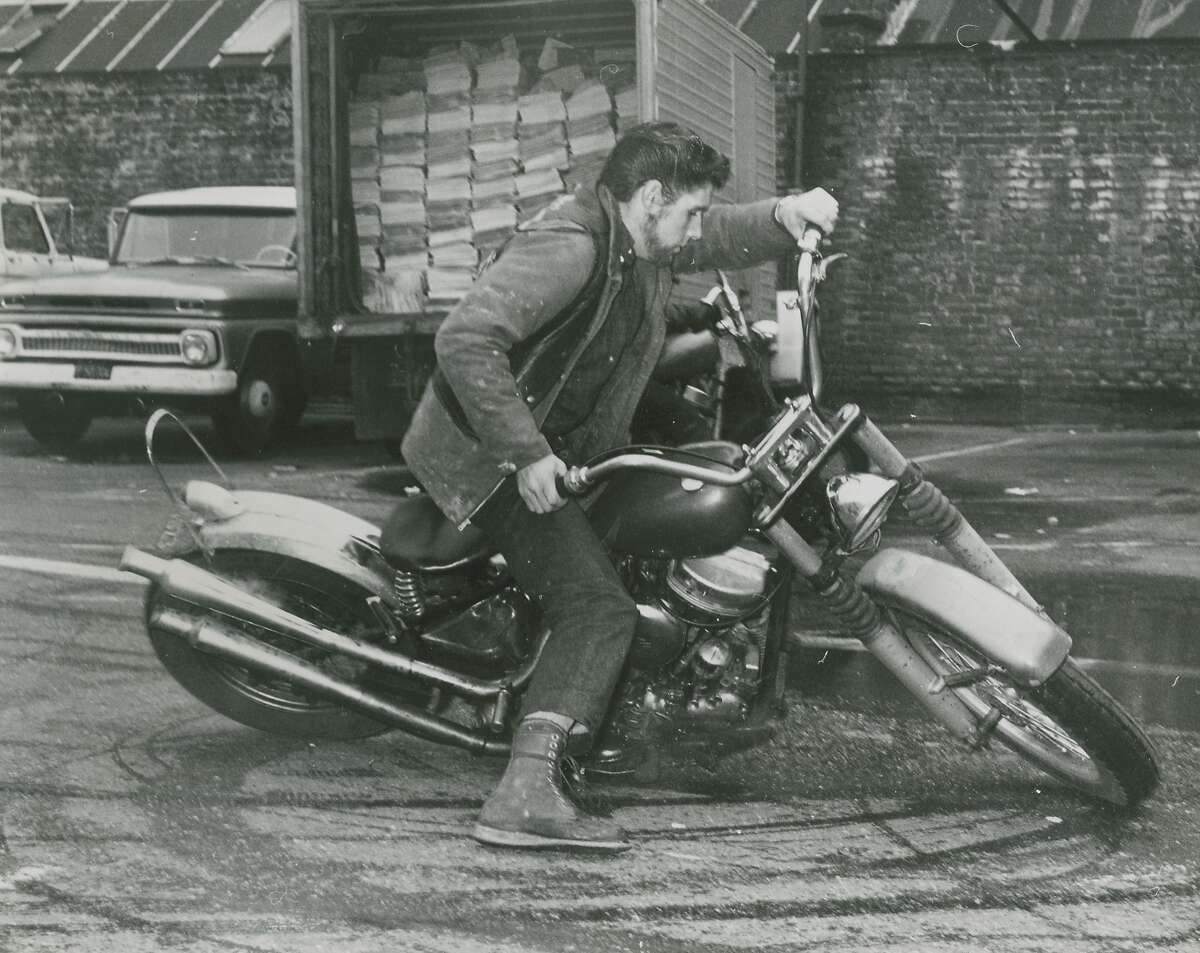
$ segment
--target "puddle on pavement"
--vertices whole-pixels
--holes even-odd
[[[1086,670],[1144,723],[1200,732],[1200,581],[1177,577],[1058,573],[1040,579],[1027,573],[1023,579],[1030,591],[1071,634],[1074,644],[1072,654]],[[845,653],[827,656],[817,665],[821,652],[800,652],[791,684],[815,696],[869,699],[874,704],[916,712],[916,703],[865,653],[848,658]]]

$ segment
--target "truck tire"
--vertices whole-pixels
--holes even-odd
[[[212,413],[212,421],[218,437],[228,450],[239,455],[260,455],[272,447],[297,424],[304,408],[304,394],[294,382],[296,374],[288,372],[283,363],[255,361],[249,364],[239,375],[237,391],[223,399]]]
[[[94,414],[85,400],[75,395],[52,393],[35,393],[17,397],[18,411],[23,424],[29,434],[41,445],[56,452],[66,452],[76,447],[89,428]]]

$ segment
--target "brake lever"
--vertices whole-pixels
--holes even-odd
[[[822,257],[815,263],[816,277],[816,281],[824,281],[827,276],[829,266],[841,259],[849,257],[848,253],[843,252],[839,252],[831,255]]]

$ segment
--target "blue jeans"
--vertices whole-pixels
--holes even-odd
[[[578,503],[572,500],[554,513],[532,514],[517,493],[515,478],[509,477],[471,521],[485,532],[505,558],[514,581],[541,607],[543,625],[551,631],[522,702],[522,712],[548,711],[571,717],[597,732],[604,719],[630,648],[638,617],[636,606],[622,584],[609,555]]]

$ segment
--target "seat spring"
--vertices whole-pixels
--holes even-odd
[[[409,618],[419,618],[424,614],[426,606],[417,574],[398,570],[394,575],[393,586],[402,614]]]

